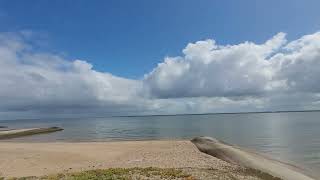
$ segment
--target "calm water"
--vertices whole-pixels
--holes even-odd
[[[43,135],[39,135],[21,138],[12,141],[98,141],[121,140],[169,139],[190,139],[196,136],[211,136],[227,142],[254,149],[272,156],[278,159],[293,163],[296,162],[301,166],[313,171],[313,174],[319,175],[320,167],[320,112],[296,112],[294,113],[268,113],[246,114],[233,114],[199,115],[167,116],[131,117],[90,118],[82,119],[22,120],[0,121],[0,126],[8,126],[12,128],[44,127],[53,126],[64,127],[64,131]]]

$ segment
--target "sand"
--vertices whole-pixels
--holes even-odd
[[[274,180],[274,177],[280,177],[285,180],[302,179],[312,179],[303,174],[300,170],[291,165],[267,158],[256,153],[207,137],[199,137],[191,141],[175,140],[141,141],[99,142],[28,142],[0,141],[0,178],[37,176],[37,177],[59,173],[82,172],[86,170],[116,168],[132,168],[136,167],[145,168],[149,167],[166,168],[173,168],[181,170],[197,179],[257,179]],[[50,128],[40,128],[9,130],[0,131],[0,138],[4,139],[41,133],[48,133],[63,130],[63,129],[56,127]]]
[[[176,168],[183,167],[194,167],[203,168],[228,166],[228,164],[215,158],[200,152],[197,149],[191,142],[187,141],[129,141],[125,142],[100,142],[78,143],[24,143],[0,142],[0,175],[5,176],[13,176],[17,177],[26,176],[37,176],[56,173],[66,171],[76,171],[97,168],[122,167],[172,167]]]
[[[224,179],[247,179],[261,179],[244,173],[239,173],[240,167],[228,163],[206,154],[202,153],[189,141],[168,141],[134,141],[112,142],[81,142],[73,143],[65,142],[43,143],[0,142],[0,177],[14,177],[37,176],[59,173],[75,172],[92,169],[101,169],[119,167],[127,168],[134,167],[149,167],[172,168],[181,168],[193,174],[200,179],[215,179],[218,177]]]

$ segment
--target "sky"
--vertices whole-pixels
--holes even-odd
[[[296,110],[319,109],[320,97],[320,36],[319,32],[320,26],[320,2],[316,0],[274,0],[264,1],[248,0],[244,1],[232,0],[221,1],[207,0],[198,1],[182,0],[145,1],[141,0],[133,1],[112,0],[108,1],[44,1],[36,0],[25,2],[10,0],[0,0],[0,119],[44,117],[57,117],[127,115],[226,112],[260,111],[271,110]]]

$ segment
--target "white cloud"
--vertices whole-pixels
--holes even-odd
[[[55,115],[68,113],[72,115],[78,113],[98,115],[119,114],[152,114],[222,112],[293,109],[315,109],[320,107],[320,32],[304,36],[297,40],[287,42],[284,33],[280,33],[264,43],[258,44],[251,42],[246,42],[235,45],[219,45],[213,40],[200,41],[188,44],[183,51],[183,56],[173,57],[168,57],[141,80],[128,79],[115,76],[109,73],[95,71],[91,64],[83,60],[67,60],[63,57],[55,54],[35,51],[23,33],[0,33],[0,116],[8,117],[12,114],[51,114]]]
[[[114,76],[108,73],[104,73],[98,72],[92,69],[92,65],[84,61],[78,60],[72,61],[68,61],[59,56],[52,54],[38,53],[29,48],[27,44],[23,41],[23,37],[12,38],[5,35],[0,35],[0,99],[1,97],[0,107],[1,111],[20,110],[43,110],[47,111],[56,109],[75,108],[106,107],[116,107],[122,104],[128,105],[137,98],[140,91],[141,86],[139,81],[122,78]]]
[[[320,78],[320,32],[310,35],[306,35],[299,39],[291,42],[286,45],[283,49],[284,52],[276,53],[270,60],[272,61],[274,68],[277,72],[275,78],[284,81],[288,87],[289,91],[295,91],[308,93],[316,93],[320,92],[320,86],[319,82]]]
[[[284,33],[280,33],[263,44],[259,45],[250,42],[234,45],[221,46],[216,44],[214,40],[199,41],[193,44],[188,44],[183,51],[185,57],[167,57],[165,61],[159,64],[150,74],[146,75],[144,82],[145,86],[150,89],[152,95],[162,98],[206,96],[208,97],[231,96],[251,96],[259,95],[268,90],[273,89],[276,83],[272,81],[275,74],[275,70],[268,58],[276,52],[286,42]]]
[[[199,41],[193,44],[188,44],[183,51],[184,56],[180,57],[167,57],[164,62],[159,64],[153,71],[145,76],[144,81],[144,85],[150,92],[152,96],[160,98],[193,97],[223,97],[270,96],[276,93],[293,92],[316,93],[320,91],[320,87],[319,83],[320,77],[320,33],[304,36],[297,40],[287,43],[284,33],[280,33],[269,40],[262,44],[256,44],[252,42],[246,42],[236,45],[217,45],[214,40]]]

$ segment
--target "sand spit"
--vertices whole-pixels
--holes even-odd
[[[32,135],[39,134],[49,133],[58,131],[62,131],[64,129],[57,127],[51,127],[47,128],[38,128],[20,129],[8,130],[0,131],[0,140],[2,139],[6,139],[19,137]]]
[[[242,148],[227,144],[221,141],[208,137],[200,137],[192,139],[192,142],[197,146],[200,151],[230,163],[245,167],[250,168],[256,169],[270,174],[276,177],[280,177],[281,179],[288,180],[314,180],[314,179],[304,174],[302,170],[292,165],[275,160],[264,156],[252,151],[246,150]]]

